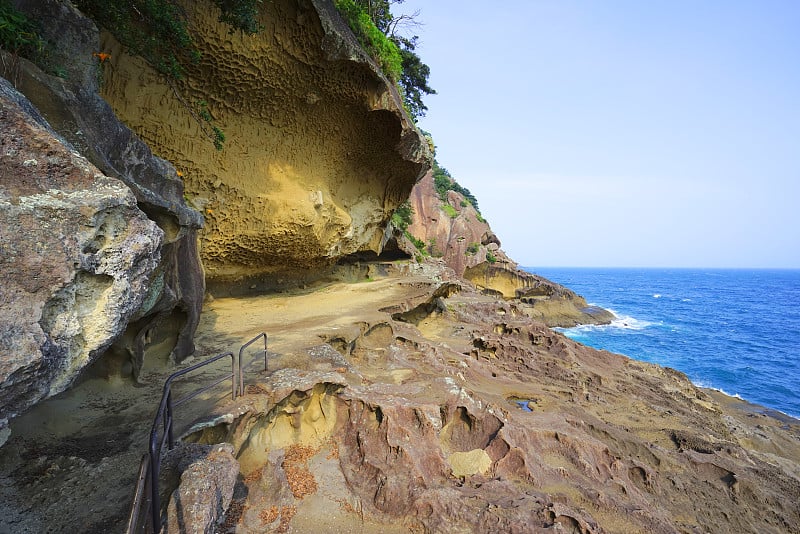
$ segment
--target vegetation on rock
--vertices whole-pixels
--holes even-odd
[[[8,0],[0,0],[0,47],[14,54],[33,59],[44,50],[44,42],[40,36],[38,27],[23,14],[16,10]]]
[[[104,0],[74,0],[74,4],[100,26],[112,33],[133,55],[141,56],[154,68],[169,79],[180,80],[184,77],[187,65],[196,64],[201,56],[194,44],[184,10],[171,0],[129,0],[121,2],[108,2]],[[251,35],[257,33],[261,28],[257,21],[258,9],[261,0],[214,0],[214,4],[220,9],[219,21],[229,25],[231,32],[238,30]],[[178,94],[178,90],[173,86],[177,96],[199,123],[202,130],[218,150],[222,149],[225,138],[224,132],[212,123],[212,118],[206,107],[193,108]]]
[[[472,205],[475,210],[479,212],[478,204],[477,200],[471,192],[466,188],[457,183],[448,170],[440,166],[434,158],[433,167],[433,172],[435,187],[440,199],[445,205],[449,206],[448,202],[447,193],[451,190],[460,194]]]
[[[38,24],[30,19],[23,13],[14,8],[9,0],[0,0],[0,49],[4,49],[12,55],[12,62],[0,64],[0,73],[14,83],[18,67],[17,58],[22,57],[34,62],[43,70],[51,74],[61,77],[65,77],[64,67],[53,64],[52,55],[53,45],[42,38]]]
[[[394,16],[390,8],[392,4],[403,3],[403,0],[335,0],[335,5],[345,19],[363,47],[380,66],[386,76],[398,85],[406,110],[416,119],[425,115],[427,109],[422,100],[423,94],[428,95],[437,93],[428,84],[430,69],[421,59],[415,51],[418,41],[418,36],[407,37],[400,35],[399,30],[402,26],[415,24],[415,17],[419,14]]]
[[[455,218],[459,215],[457,211],[454,207],[447,203],[446,203],[441,206],[442,211],[449,217],[451,218]]]
[[[169,0],[129,0],[121,2],[108,2],[104,0],[73,0],[76,6],[101,26],[111,32],[131,53],[142,57],[162,74],[178,79],[182,79],[187,63],[196,63],[200,58],[200,54],[195,47],[187,23],[186,14],[180,6]],[[248,34],[254,34],[261,28],[256,19],[260,0],[213,0],[220,10],[219,20],[229,25],[232,31],[240,30]]]
[[[407,200],[399,206],[392,215],[392,222],[396,228],[404,232],[407,230],[408,226],[412,223],[414,211],[409,200]]]
[[[343,16],[364,48],[380,66],[383,71],[392,81],[397,82],[402,74],[402,60],[397,44],[387,37],[377,26],[375,22],[361,6],[364,2],[349,0],[335,0],[336,7]]]

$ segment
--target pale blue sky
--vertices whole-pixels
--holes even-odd
[[[407,0],[402,11],[421,10],[420,55],[432,70],[430,83],[440,94],[427,97],[428,114],[419,124],[434,135],[439,162],[476,195],[482,211],[511,257],[526,266],[800,267],[800,1],[610,0],[602,1],[536,0],[489,3],[484,1]]]

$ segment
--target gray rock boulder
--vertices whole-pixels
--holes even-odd
[[[0,421],[6,421],[40,400],[67,389],[79,373],[118,338],[144,302],[151,276],[159,265],[164,232],[137,207],[136,198],[122,182],[106,176],[57,136],[20,93],[0,78],[0,200],[0,271],[4,280],[0,287]]]
[[[137,378],[146,356],[181,361],[194,353],[193,337],[198,323],[205,291],[205,282],[197,246],[197,232],[203,225],[202,215],[185,203],[183,182],[171,163],[154,155],[149,147],[121,121],[100,94],[100,63],[95,54],[99,49],[99,32],[94,24],[67,0],[14,0],[13,5],[39,24],[43,38],[51,44],[48,62],[59,67],[61,76],[52,76],[25,59],[3,60],[0,65],[15,65],[14,72],[0,72],[6,78],[14,80],[16,86],[37,108],[55,130],[104,174],[119,179],[133,192],[137,206],[165,233],[157,274],[152,277],[144,307],[133,316],[125,333],[112,347],[116,362],[133,362],[133,373]]]
[[[167,522],[164,532],[168,533],[195,534],[214,532],[214,526],[222,518],[231,502],[239,470],[239,464],[233,455],[234,449],[232,445],[225,443],[213,447],[207,454],[193,462],[183,471],[179,487],[172,493],[167,510]]]

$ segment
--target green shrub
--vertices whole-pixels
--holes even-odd
[[[27,18],[24,14],[15,9],[8,0],[0,0],[0,47],[14,54],[33,59],[44,50],[44,42],[39,33],[39,29],[35,23]]]
[[[440,166],[434,158],[433,167],[433,175],[435,188],[440,198],[443,202],[447,202],[447,192],[451,190],[460,194],[473,206],[476,211],[479,211],[477,200],[471,192],[457,183],[448,170]]]
[[[491,251],[487,251],[485,259],[490,263],[494,263],[498,260],[497,259]]]
[[[465,252],[466,255],[474,255],[478,252],[480,245],[481,244],[473,242],[468,245]]]
[[[346,20],[362,46],[380,66],[386,76],[394,82],[399,80],[403,72],[403,61],[398,46],[387,37],[375,24],[368,14],[352,0],[335,0],[336,7]]]
[[[424,242],[411,234],[406,230],[404,234],[414,245],[420,252],[424,256],[429,255]]]
[[[395,227],[404,232],[407,230],[408,226],[412,224],[412,220],[414,212],[413,208],[408,200],[407,200],[396,209],[392,216],[392,221]]]
[[[229,34],[238,29],[249,35],[253,35],[263,30],[263,26],[258,23],[257,19],[259,6],[263,0],[213,0],[221,12],[219,21],[228,24],[230,27]]]
[[[448,203],[445,203],[441,205],[441,207],[442,211],[451,218],[455,218],[459,215],[456,209]]]

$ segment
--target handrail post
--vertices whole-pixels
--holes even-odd
[[[150,463],[151,489],[151,513],[154,532],[159,532],[161,527],[160,518],[160,502],[158,489],[159,483],[160,459],[160,449],[157,445],[158,437],[158,429],[155,424],[151,433],[150,444],[150,453],[151,459]]]
[[[165,422],[165,432],[168,438],[168,447],[170,451],[174,448],[175,444],[173,432],[173,406],[172,402],[171,389],[167,395],[166,419]]]
[[[245,349],[262,337],[264,338],[264,349],[265,373],[267,370],[267,337],[266,333],[262,332],[243,345],[242,346],[239,351],[238,357],[239,377],[239,387],[240,395],[244,395],[244,377],[242,361],[242,357]]]
[[[236,399],[237,386],[236,377],[236,361],[231,353],[231,366],[232,388],[232,400]],[[241,383],[241,369],[240,371],[240,385]]]
[[[147,486],[149,480],[152,486],[151,456],[148,452],[143,455],[140,466],[136,489],[126,529],[126,534],[136,534],[142,530],[148,533],[148,516],[152,522],[152,518],[149,509],[147,510],[146,517],[142,518],[141,513],[142,505],[145,494],[149,488]],[[144,523],[140,524],[143,519]]]

